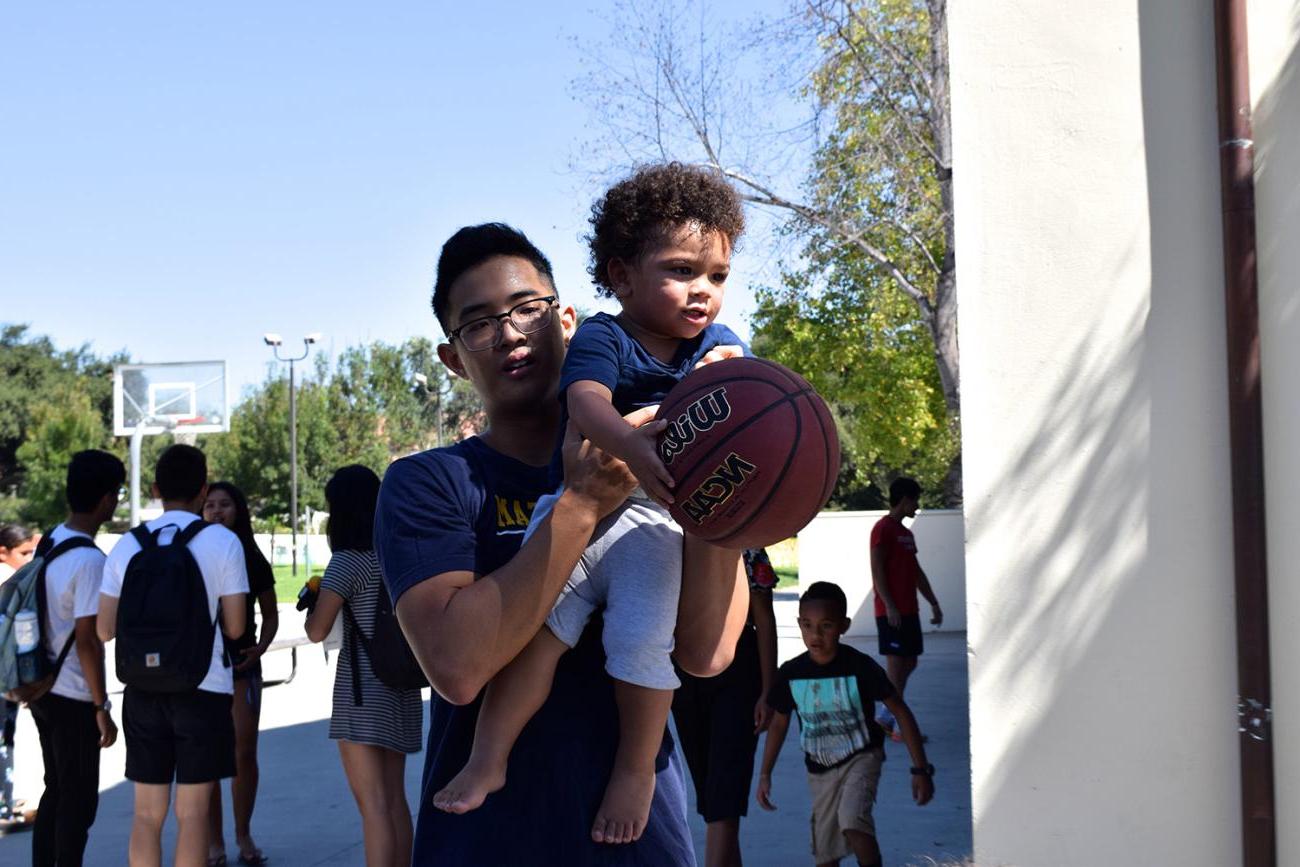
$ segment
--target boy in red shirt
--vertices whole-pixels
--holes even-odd
[[[944,621],[942,611],[928,579],[918,562],[915,536],[901,521],[916,516],[921,489],[913,478],[900,477],[890,484],[890,511],[874,525],[870,539],[870,559],[875,601],[875,612],[879,638],[879,653],[885,660],[888,677],[901,698],[923,651],[923,642],[917,596],[918,590],[929,602],[932,611],[931,624],[938,626]],[[886,708],[879,721],[895,740],[899,739],[892,716]]]

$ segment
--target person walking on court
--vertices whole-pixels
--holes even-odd
[[[901,698],[923,651],[923,640],[917,596],[918,592],[929,602],[932,611],[931,624],[937,626],[943,623],[943,613],[928,579],[917,558],[917,548],[914,535],[902,522],[904,518],[914,518],[919,506],[920,486],[913,478],[899,477],[890,484],[890,511],[875,524],[870,535],[870,559],[875,601],[874,606],[878,632],[878,651],[885,660],[888,677]],[[878,721],[896,742],[901,739],[891,712],[882,705],[882,715]]]
[[[66,480],[67,519],[44,536],[38,550],[46,559],[43,580],[45,594],[43,644],[56,676],[50,690],[30,705],[41,743],[45,787],[34,826],[32,852],[33,867],[76,867],[82,863],[89,831],[97,813],[100,751],[115,744],[118,734],[106,688],[103,645],[96,634],[96,620],[105,556],[92,542],[103,523],[112,518],[126,473],[122,461],[105,451],[89,450],[76,453],[69,463]]]
[[[14,801],[13,795],[14,745],[19,704],[0,698],[0,832],[24,826],[25,817]],[[5,581],[32,558],[36,547],[38,534],[24,525],[13,523],[0,524],[0,582]]]
[[[242,544],[249,586],[246,608],[246,628],[240,637],[226,640],[226,651],[231,661],[233,684],[232,710],[235,735],[235,775],[231,782],[231,795],[238,863],[252,867],[267,863],[268,859],[254,843],[250,827],[259,781],[257,751],[262,689],[261,657],[273,641],[278,630],[278,614],[273,569],[255,542],[248,503],[244,493],[231,482],[219,481],[210,485],[203,508],[203,520],[224,526],[234,532]],[[223,867],[226,863],[221,786],[214,786],[209,817],[209,844],[208,867]],[[255,602],[261,613],[260,635],[255,622]]]
[[[337,740],[344,770],[361,815],[367,867],[405,867],[411,863],[413,829],[410,809],[405,794],[405,758],[421,749],[422,706],[419,689],[394,689],[378,679],[368,645],[374,637],[381,593],[386,593],[374,549],[373,530],[380,480],[368,467],[353,465],[339,469],[325,486],[329,512],[327,532],[332,554],[306,622],[307,636],[316,643],[325,640],[341,611],[343,615],[343,642],[336,670],[329,738]]]
[[[860,867],[881,867],[882,862],[873,810],[884,757],[884,733],[873,719],[875,702],[880,701],[896,718],[911,760],[910,785],[913,801],[922,807],[933,799],[935,768],[928,761],[916,719],[879,665],[867,655],[840,641],[851,625],[844,591],[835,584],[814,581],[800,598],[798,624],[807,651],[783,664],[766,699],[774,713],[766,738],[756,799],[765,810],[774,811],[772,773],[786,737],[792,712],[799,716],[800,734],[812,803],[811,850],[818,867],[832,867],[851,854]]]
[[[749,583],[749,619],[740,635],[730,667],[715,677],[703,678],[678,670],[681,685],[674,695],[672,709],[683,752],[696,790],[696,808],[706,824],[704,867],[742,867],[739,833],[741,818],[746,816],[758,737],[769,725],[773,712],[764,700],[777,675],[777,638],[772,598],[777,578],[765,549],[744,550],[743,560]]]
[[[163,452],[156,465],[154,492],[163,502],[164,513],[125,534],[108,556],[100,596],[97,630],[102,642],[116,638],[116,673],[126,686],[123,701],[123,728],[126,744],[125,777],[134,783],[134,813],[127,860],[134,867],[157,867],[162,864],[161,832],[171,805],[171,784],[176,783],[175,811],[178,825],[175,867],[203,867],[208,853],[208,813],[215,783],[235,774],[232,710],[233,679],[222,636],[234,637],[244,634],[248,585],[243,547],[236,535],[223,526],[205,523],[198,517],[208,492],[205,454],[190,445],[172,445]]]

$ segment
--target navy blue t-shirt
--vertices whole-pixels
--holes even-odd
[[[432,807],[432,796],[462,768],[471,750],[479,703],[456,707],[433,693],[430,702],[430,724],[414,850],[413,865],[523,864],[628,867],[676,867],[695,863],[687,817],[684,779],[680,758],[667,731],[657,761],[658,773],[648,826],[638,843],[618,846],[592,843],[589,831],[609,777],[618,740],[618,723],[612,681],[605,672],[598,616],[588,626],[576,649],[562,656],[548,700],[523,731],[510,757],[506,788],[489,796],[481,808],[458,817]],[[536,499],[550,490],[547,468],[529,466],[492,450],[476,437],[450,447],[428,451],[394,462],[385,474],[374,523],[376,549],[387,587],[395,602],[410,587],[443,572],[467,570],[483,576],[506,564],[518,551]]]
[[[574,335],[565,356],[560,385],[561,400],[569,386],[578,381],[593,381],[605,385],[612,393],[612,403],[621,415],[639,408],[658,404],[677,383],[694,369],[695,365],[711,350],[722,345],[745,345],[737,335],[724,325],[711,324],[695,338],[681,342],[671,363],[660,361],[630,335],[614,317],[604,313],[596,313],[584,321]]]
[[[561,484],[563,473],[561,449],[564,427],[568,420],[567,388],[577,381],[593,381],[604,385],[611,390],[611,402],[620,415],[625,415],[636,409],[659,404],[673,387],[684,378],[709,351],[721,345],[740,345],[749,356],[749,347],[728,326],[713,323],[695,338],[680,343],[671,363],[660,361],[626,331],[614,316],[601,312],[591,316],[579,326],[567,350],[562,370],[559,397],[563,409],[560,433],[550,468],[553,489]]]

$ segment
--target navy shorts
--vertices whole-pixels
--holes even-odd
[[[902,622],[898,628],[891,627],[886,616],[876,617],[879,640],[879,654],[883,656],[898,656],[917,657],[923,654],[923,638],[919,614],[902,615]]]

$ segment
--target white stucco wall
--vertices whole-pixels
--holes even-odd
[[[1295,381],[1300,369],[1300,2],[1296,0],[1253,0],[1249,10],[1252,88],[1255,104],[1257,238],[1259,263],[1267,508],[1268,514],[1273,702],[1279,865],[1300,864],[1300,826],[1289,819],[1300,812],[1300,685],[1292,675],[1295,660],[1300,660],[1300,533],[1296,531],[1300,508],[1300,393]]]
[[[886,513],[877,511],[852,511],[848,512],[822,512],[798,534],[799,581],[801,594],[812,582],[824,580],[839,584],[845,591],[852,623],[848,635],[876,636],[868,544],[872,527]],[[920,561],[946,617],[939,630],[929,624],[929,605],[920,599],[923,630],[928,631],[963,631],[966,627],[964,532],[962,512],[954,510],[925,510],[907,523],[916,537]]]
[[[1171,0],[1094,0],[1086,4],[987,0],[950,4],[965,470],[975,849],[979,865],[1227,865],[1239,863],[1238,772],[1226,402],[1212,5]],[[1288,403],[1268,411],[1270,437],[1300,433],[1289,379],[1296,369],[1294,292],[1283,302],[1274,283],[1269,335],[1290,327],[1290,347],[1270,349],[1267,398]],[[1261,241],[1291,248],[1275,254],[1273,280],[1295,283],[1295,145],[1278,170],[1293,182],[1268,208],[1290,212],[1289,236],[1261,227]],[[1295,458],[1270,452],[1270,491],[1296,487]],[[1297,562],[1296,541],[1274,530],[1274,553]],[[1270,3],[1273,29],[1295,34],[1281,3]],[[1271,495],[1275,528],[1281,502],[1296,516],[1295,492]],[[1281,785],[1294,810],[1300,773]],[[1270,63],[1295,53],[1274,45]],[[1282,277],[1279,256],[1292,257]]]

